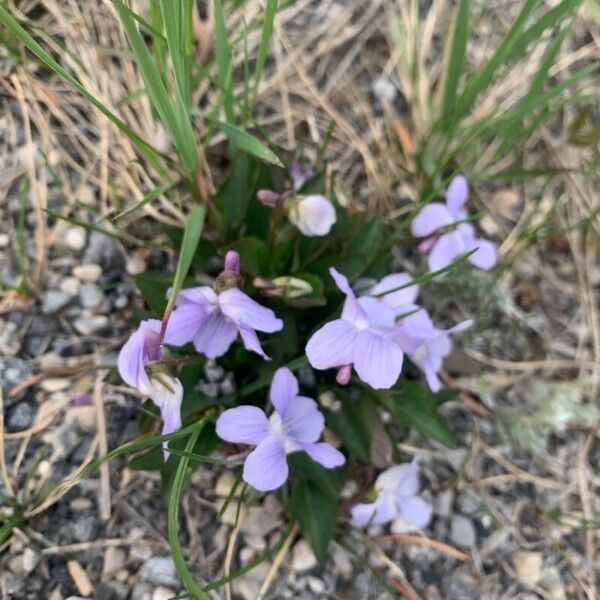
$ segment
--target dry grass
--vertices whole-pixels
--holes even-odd
[[[384,0],[346,2],[300,0],[277,15],[272,63],[259,89],[259,121],[277,143],[292,150],[304,137],[309,158],[332,121],[336,124],[327,155],[338,182],[352,200],[379,210],[394,210],[401,195],[416,197],[423,183],[416,171],[413,151],[424,141],[431,116],[428,103],[440,74],[440,37],[446,33],[449,3],[434,0],[426,13],[418,16],[415,2]],[[505,312],[543,340],[537,355],[505,360],[476,349],[469,353],[502,388],[519,386],[528,377],[559,379],[568,371],[575,371],[574,379],[584,383],[587,402],[598,402],[600,387],[600,272],[599,219],[584,229],[576,226],[598,207],[599,176],[587,170],[592,151],[568,146],[565,133],[576,114],[568,107],[553,124],[540,128],[526,151],[528,167],[547,165],[565,171],[544,186],[535,180],[504,187],[480,186],[478,200],[491,216],[486,228],[501,242],[501,254],[514,268],[503,273],[499,286],[507,297],[513,297],[519,270],[537,274],[547,298],[559,297],[573,309],[567,314],[541,308],[542,326],[534,325],[530,316],[513,304]],[[59,189],[64,213],[93,215],[92,221],[127,236],[128,244],[144,245],[132,227],[143,215],[165,224],[181,224],[183,198],[168,193],[135,212],[125,213],[161,182],[147,167],[130,141],[63,82],[29,63],[6,63],[2,69],[1,113],[2,141],[0,191],[4,196],[22,177],[28,181],[32,199],[36,255],[27,273],[33,294],[42,292],[48,252],[66,229],[62,221],[49,225],[44,212],[49,205],[49,189]],[[92,92],[144,137],[161,146],[165,138],[145,96],[137,93],[142,87],[109,1],[27,0],[18,3],[21,18],[27,22],[34,14],[37,34],[61,57],[63,63]],[[472,452],[492,459],[502,472],[465,482],[484,496],[504,527],[519,539],[508,518],[511,511],[494,500],[493,489],[525,482],[561,495],[572,495],[580,517],[592,523],[600,517],[598,476],[589,456],[599,437],[598,423],[572,433],[581,441],[576,461],[568,478],[532,475],[512,463],[508,447],[491,448],[476,436]],[[574,597],[596,598],[595,570],[598,566],[598,542],[592,530],[583,533],[585,557],[565,539],[565,528],[548,522],[548,542],[562,546],[578,584]],[[600,58],[598,24],[584,11],[577,22],[572,40],[565,46],[553,76],[562,78],[577,61]],[[541,49],[532,52],[521,68],[496,83],[476,107],[477,115],[499,110],[512,104],[540,60]],[[522,235],[549,218],[566,244],[560,264],[546,262],[546,243],[531,247]],[[53,406],[48,419],[36,423],[31,430],[16,436],[23,442],[15,465],[6,465],[0,451],[0,469],[7,491],[12,491],[29,440],[59,420],[64,406]],[[478,23],[479,36],[493,44],[496,32],[507,30],[512,12],[500,6],[486,9]],[[406,28],[405,50],[415,48],[420,77],[415,87],[406,73],[406,57],[394,46],[390,25],[395,14]],[[261,0],[250,0],[229,22],[230,31],[239,31],[243,22],[252,22],[263,8]],[[211,54],[212,33],[211,24],[197,21],[198,61]],[[77,480],[77,470],[53,495],[30,512],[35,515],[60,499]],[[507,165],[486,163],[494,148],[492,144],[474,165],[492,176]],[[468,53],[469,65],[477,65],[489,49],[487,44],[473,44]],[[196,101],[211,104],[216,91],[204,82],[196,92]],[[106,434],[100,426],[86,461],[105,448]],[[373,89],[379,79],[393,85],[395,100]],[[107,517],[110,508],[105,471],[101,505]],[[255,54],[259,41],[258,30],[248,36],[248,53]],[[491,411],[470,411],[463,407],[477,424]],[[10,307],[20,300],[6,291],[1,304]],[[72,53],[65,53],[53,40],[58,38]],[[73,381],[82,376],[79,367],[73,367]],[[96,397],[102,392],[102,381],[98,379]],[[235,57],[238,68],[244,56]]]

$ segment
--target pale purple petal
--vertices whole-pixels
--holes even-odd
[[[445,330],[446,333],[451,334],[456,334],[461,333],[470,328],[473,324],[473,319],[468,319],[456,325]]]
[[[197,351],[204,354],[209,358],[216,358],[225,354],[238,335],[238,330],[234,324],[230,322],[218,311],[213,311],[203,322],[199,330],[196,334],[193,340],[194,345]]]
[[[278,331],[283,328],[283,322],[277,318],[272,310],[261,305],[237,288],[231,288],[219,294],[219,302],[222,312],[234,322],[239,325],[242,325],[257,330],[270,333]]]
[[[298,228],[303,235],[308,236],[323,236],[328,234],[331,228],[336,221],[336,214],[335,209],[330,200],[321,195],[309,195],[300,198],[293,202],[288,214],[288,218],[292,224]]]
[[[337,286],[346,296],[342,312],[341,318],[359,327],[365,327],[368,323],[367,317],[362,308],[359,304],[347,278],[342,274],[338,272],[335,268],[331,267],[329,271]]]
[[[224,270],[238,272],[239,274],[240,268],[240,256],[238,252],[233,250],[229,250],[226,254],[224,260]]]
[[[218,302],[217,295],[211,287],[207,286],[201,286],[197,287],[181,289],[176,299],[176,305],[182,304],[185,302],[190,302],[202,305],[207,307],[216,305]],[[170,289],[167,294],[168,298],[170,295]]]
[[[299,391],[298,381],[289,368],[285,367],[280,367],[275,373],[273,377],[270,389],[270,400],[276,410],[282,418],[285,417],[288,404],[298,395]]]
[[[147,349],[147,337],[152,335],[156,337],[160,332],[162,326],[161,321],[154,319],[149,319],[141,322],[138,328],[129,338],[120,351],[118,358],[118,367],[120,375],[125,382],[145,394],[149,394],[152,387],[145,370],[145,365],[152,359],[148,356]],[[159,357],[152,357],[153,360]]]
[[[494,267],[497,262],[497,247],[493,242],[480,238],[475,238],[467,249],[470,250],[474,248],[478,248],[476,252],[467,259],[475,266],[484,270],[488,270]]]
[[[312,399],[301,396],[295,396],[287,405],[285,413],[282,417],[282,423],[284,432],[287,437],[294,441],[302,443],[312,443],[317,441],[321,434],[325,425],[325,421],[323,415],[319,412],[317,403]]]
[[[251,486],[260,491],[270,491],[279,487],[284,484],[288,477],[289,471],[286,455],[282,442],[278,437],[270,435],[263,439],[258,445],[255,450],[251,452],[245,460],[243,472],[243,479]]]
[[[467,200],[469,192],[467,179],[462,175],[458,175],[451,180],[446,192],[446,205],[448,210],[455,220],[459,220],[460,218],[459,213]]]
[[[345,459],[344,455],[330,444],[323,442],[319,443],[307,443],[301,444],[301,448],[310,456],[310,458],[322,465],[323,467],[331,469],[341,466],[345,463]]]
[[[253,329],[241,325],[237,327],[245,348],[250,351],[254,352],[261,356],[266,360],[270,360],[263,350],[257,335]]]
[[[364,296],[358,299],[359,304],[367,316],[370,326],[387,328],[395,326],[395,315],[394,311],[391,307],[376,299],[370,296]]]
[[[459,232],[455,231],[451,231],[442,235],[434,246],[428,258],[428,263],[430,271],[436,271],[445,268],[455,259],[465,252],[465,247],[463,238]]]
[[[225,410],[218,418],[216,422],[216,432],[219,437],[228,442],[257,445],[269,435],[269,423],[265,414],[260,408],[249,405],[245,405]]]
[[[396,514],[396,508],[393,495],[389,493],[381,493],[375,502],[368,504],[360,503],[351,508],[351,522],[352,526],[360,528],[370,525],[385,524],[392,520]]]
[[[180,381],[168,375],[164,374],[159,377],[151,380],[152,389],[151,398],[160,410],[163,423],[162,434],[167,435],[181,428],[181,405],[183,394],[183,388]],[[168,442],[163,442],[163,451],[165,461],[169,458],[168,446]]]
[[[417,496],[409,496],[398,499],[398,505],[402,519],[407,523],[416,527],[424,527],[431,521],[432,509],[431,505],[419,497]]]
[[[200,304],[186,301],[179,304],[171,314],[167,326],[164,340],[168,345],[181,346],[191,342],[199,330],[207,314],[204,306]]]
[[[312,366],[317,369],[325,369],[342,366],[353,362],[353,349],[357,335],[357,329],[351,324],[341,319],[337,319],[326,324],[311,336],[307,344],[305,351],[309,361]]]
[[[379,492],[395,492],[398,486],[401,482],[406,472],[407,464],[403,464],[399,465],[395,465],[381,472],[377,478],[374,485],[375,489]]]
[[[441,390],[442,384],[437,372],[439,368],[434,364],[431,360],[425,359],[420,366],[424,374],[429,388],[431,392],[436,393]]]
[[[403,352],[398,343],[389,338],[364,330],[359,333],[355,343],[352,362],[359,377],[375,389],[389,389],[396,383],[401,371],[403,359]]]
[[[424,206],[412,221],[411,226],[411,232],[414,237],[425,237],[429,236],[434,232],[443,227],[451,224],[456,220],[445,205],[439,202],[433,202]]]
[[[377,296],[386,304],[394,309],[410,304],[414,303],[419,293],[419,285],[413,285],[399,290],[395,289],[412,282],[412,277],[405,272],[387,275],[367,292],[372,296]]]
[[[400,465],[403,468],[402,473],[395,490],[396,496],[413,496],[418,493],[420,485],[420,470],[418,460],[416,457],[411,463]]]

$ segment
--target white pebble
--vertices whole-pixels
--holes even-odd
[[[85,264],[78,265],[73,269],[73,273],[79,280],[84,281],[91,282],[95,282],[99,279],[102,274],[102,270],[100,266],[93,263],[89,263]]]
[[[81,227],[74,226],[67,229],[64,235],[64,243],[70,248],[76,251],[80,251],[85,247],[86,243],[86,234],[85,230]]]

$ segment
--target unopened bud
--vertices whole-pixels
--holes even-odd
[[[263,204],[268,207],[273,207],[278,203],[280,199],[280,195],[272,190],[266,189],[260,189],[257,193],[257,197],[259,201]]]
[[[347,385],[350,381],[351,375],[351,365],[345,365],[340,368],[336,376],[336,380],[338,384],[343,386]]]

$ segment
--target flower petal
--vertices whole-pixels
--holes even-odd
[[[243,475],[243,479],[250,485],[260,491],[271,491],[283,485],[288,478],[289,472],[285,450],[279,438],[275,436],[268,436],[259,443],[255,450],[248,455],[244,464]]]
[[[314,333],[309,340],[306,346],[305,352],[311,365],[317,369],[327,369],[333,367],[337,367],[352,363],[353,359],[353,348],[358,333],[355,327],[346,321],[341,319],[337,319],[326,324]]]
[[[270,360],[263,350],[257,335],[254,330],[245,326],[241,325],[237,327],[245,348],[250,351],[254,352],[261,356],[266,360]]]
[[[492,269],[497,264],[497,247],[493,242],[480,238],[474,238],[471,243],[469,249],[477,248],[476,252],[470,256],[468,260],[475,266],[481,269],[486,270]]]
[[[341,466],[345,463],[345,458],[343,454],[329,443],[322,442],[320,443],[307,443],[301,444],[302,449],[310,456],[310,458],[322,465],[323,467],[331,469]]]
[[[218,311],[214,311],[204,320],[200,328],[194,337],[193,342],[197,351],[204,354],[209,358],[216,358],[225,354],[238,335],[238,330],[234,324],[229,321]]]
[[[218,302],[217,295],[211,287],[207,286],[201,286],[197,287],[181,289],[176,299],[176,305],[180,305],[184,303],[189,302],[201,305],[207,307],[211,305],[215,306]],[[169,290],[166,297],[169,297],[171,290]]]
[[[430,522],[432,513],[432,506],[418,496],[409,496],[398,499],[398,505],[402,519],[407,523],[416,527],[424,527]]]
[[[200,328],[207,315],[205,307],[200,304],[185,301],[177,306],[170,316],[168,321],[164,340],[166,344],[177,346],[182,346],[192,341]]]
[[[396,514],[396,508],[392,493],[381,493],[375,502],[368,504],[360,503],[351,508],[351,522],[352,526],[361,528],[373,524],[384,524],[392,520]]]
[[[285,367],[280,367],[274,374],[270,388],[270,400],[276,410],[282,418],[285,417],[286,411],[289,404],[299,394],[299,388],[298,381],[289,368]]]
[[[285,435],[295,441],[302,443],[312,443],[317,441],[323,431],[325,423],[324,417],[319,410],[316,402],[312,399],[301,396],[296,396],[287,405],[285,413],[282,417],[282,424]]]
[[[371,288],[368,293],[372,296],[379,296],[383,302],[394,309],[398,309],[415,302],[419,292],[419,285],[414,285],[398,290],[395,289],[411,282],[413,278],[405,272],[386,275],[382,280]]]
[[[395,465],[381,472],[377,478],[374,485],[375,489],[379,492],[395,492],[398,486],[401,482],[408,466],[407,464],[402,464],[398,465]]]
[[[423,207],[413,220],[411,224],[411,233],[416,237],[427,237],[442,227],[452,224],[455,219],[444,204],[437,202],[431,202]]]
[[[468,198],[469,193],[468,182],[466,178],[462,175],[458,175],[451,180],[446,192],[446,205],[450,214],[454,217],[455,220],[459,220],[459,213]]]
[[[395,490],[396,496],[413,496],[418,493],[420,485],[420,469],[417,456],[415,457],[411,463],[401,465],[403,468],[400,480],[399,480]]]
[[[149,360],[146,354],[146,336],[149,334],[159,334],[162,326],[161,321],[154,319],[149,319],[141,322],[138,328],[129,338],[120,351],[118,358],[118,370],[123,380],[129,385],[139,390],[144,394],[149,395],[152,389],[152,386],[145,370],[145,366]]]
[[[283,328],[283,322],[277,318],[272,310],[263,306],[255,301],[242,291],[236,288],[231,288],[221,293],[218,296],[222,312],[234,322],[238,325],[242,325],[252,329],[270,333],[278,331]]]
[[[321,195],[309,195],[295,199],[291,199],[292,207],[288,214],[288,218],[292,224],[298,228],[303,235],[308,236],[323,236],[329,233],[330,229],[336,221],[336,214],[335,209],[330,200]]]
[[[216,422],[216,432],[219,437],[227,442],[257,445],[269,435],[268,420],[265,414],[260,408],[249,405],[243,405],[237,407],[225,410],[218,418]]]
[[[395,314],[392,308],[379,300],[370,296],[364,296],[358,299],[359,304],[367,316],[369,323],[369,325],[377,327],[393,327],[395,324]]]
[[[162,434],[166,435],[175,431],[181,428],[181,405],[183,394],[183,388],[180,380],[168,375],[161,375],[160,379],[156,378],[152,379],[151,383],[153,390],[150,396],[154,403],[159,407],[163,423]],[[164,459],[165,461],[169,458],[168,442],[163,442],[163,449]]]
[[[445,268],[455,259],[466,251],[463,239],[460,233],[456,231],[452,231],[441,236],[434,246],[428,258],[428,263],[430,271],[436,271]]]
[[[359,327],[365,327],[368,323],[368,319],[363,309],[359,304],[347,278],[342,274],[338,272],[335,268],[331,267],[329,271],[337,286],[346,296],[342,312],[341,318]]]
[[[375,389],[389,389],[396,383],[401,371],[403,359],[403,352],[398,343],[391,339],[365,330],[358,333],[354,346],[353,359],[354,368],[361,379]]]

